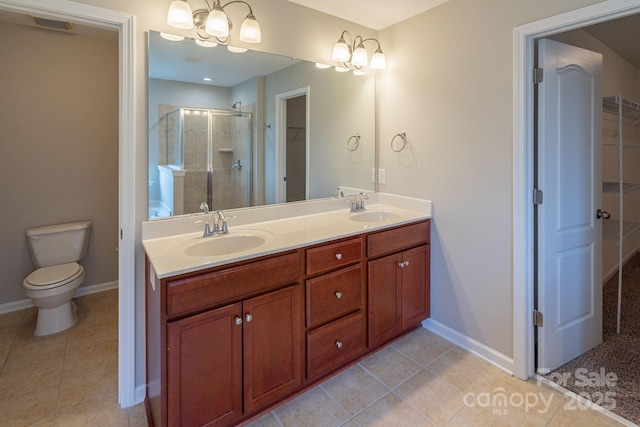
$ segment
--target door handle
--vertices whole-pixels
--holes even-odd
[[[603,211],[600,209],[598,209],[596,213],[596,218],[599,219],[609,219],[611,218],[611,214],[609,212]]]

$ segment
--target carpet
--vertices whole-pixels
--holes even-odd
[[[603,343],[591,350],[548,374],[547,378],[617,414],[635,423],[640,425],[640,253],[636,253],[623,267],[621,326],[620,335],[616,334],[618,275],[616,274],[603,285]]]

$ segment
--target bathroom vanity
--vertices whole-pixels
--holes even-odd
[[[342,210],[239,226],[235,231],[240,235],[246,230],[268,231],[272,238],[257,248],[206,258],[199,253],[195,260],[182,260],[173,253],[178,246],[183,253],[189,253],[180,242],[192,236],[174,236],[146,240],[147,358],[147,407],[155,426],[235,425],[252,417],[314,385],[418,326],[429,314],[430,204],[429,214],[385,206],[357,217]],[[226,239],[218,235],[205,240]]]

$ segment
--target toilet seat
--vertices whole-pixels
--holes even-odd
[[[83,275],[83,268],[76,262],[62,264],[40,268],[32,272],[23,282],[25,288],[33,290],[44,290],[51,289],[62,286],[75,280],[79,277]]]

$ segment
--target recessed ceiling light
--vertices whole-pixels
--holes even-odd
[[[172,34],[163,32],[161,32],[160,35],[163,38],[170,41],[180,41],[184,40],[184,37],[179,35]]]
[[[206,47],[210,48],[212,47],[216,47],[218,43],[214,42],[197,39],[196,38],[195,43],[198,45],[202,47]]]
[[[213,78],[209,77],[204,77],[203,80],[206,81],[210,82],[214,80]]]
[[[246,48],[242,48],[229,45],[228,44],[227,48],[230,52],[237,53],[243,53],[247,51],[247,49]]]

